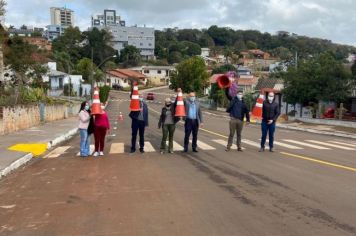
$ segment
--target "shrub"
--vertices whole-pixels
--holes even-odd
[[[100,88],[100,94],[99,92],[100,97],[100,101],[103,103],[105,103],[108,99],[111,87],[110,89],[110,87],[105,85],[105,86],[100,87],[99,90]]]

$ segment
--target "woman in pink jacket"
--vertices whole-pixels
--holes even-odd
[[[104,155],[103,151],[104,149],[105,137],[107,133],[110,129],[110,125],[107,113],[104,110],[105,108],[102,103],[101,109],[102,107],[103,113],[101,114],[95,115],[94,125],[95,125],[94,131],[95,145],[95,151],[93,155],[93,156],[97,157],[98,156],[102,156]]]

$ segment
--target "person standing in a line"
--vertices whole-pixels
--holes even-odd
[[[166,98],[165,101],[165,105],[162,109],[158,125],[158,128],[162,128],[162,137],[160,149],[160,153],[163,154],[166,150],[166,141],[168,136],[169,138],[168,152],[173,155],[173,140],[174,132],[176,127],[176,123],[179,121],[179,117],[175,117],[175,110],[176,106],[175,102],[170,99],[171,98]]]
[[[102,114],[100,114],[94,115],[95,119],[94,122],[95,126],[94,130],[95,146],[95,151],[93,155],[95,157],[104,155],[103,150],[104,152],[105,139],[106,135],[110,129],[110,124],[107,113],[105,111],[105,106],[101,103]]]
[[[226,151],[230,151],[233,142],[233,138],[236,130],[237,136],[237,150],[241,152],[242,152],[241,143],[241,135],[244,123],[243,124],[244,118],[245,117],[246,117],[246,121],[248,125],[250,121],[249,110],[243,100],[243,92],[239,91],[235,97],[231,97],[229,93],[229,89],[226,89],[225,92],[227,97],[230,101],[229,107],[228,107],[226,111],[230,114],[230,118],[229,127],[230,132],[228,142],[226,149]]]
[[[188,152],[189,139],[191,134],[192,134],[192,151],[194,152],[198,152],[197,147],[197,138],[199,127],[203,125],[203,119],[201,110],[199,102],[196,100],[196,96],[195,92],[191,92],[188,97],[188,101],[185,101],[186,116],[185,121],[185,129],[184,148],[184,152]]]
[[[136,144],[137,134],[139,131],[139,138],[140,152],[144,154],[144,135],[145,129],[148,125],[148,107],[146,103],[144,102],[142,94],[139,94],[140,104],[140,111],[131,111],[129,115],[132,120],[132,126],[131,124],[132,134],[131,145],[131,149],[130,153],[134,153],[136,150]]]
[[[88,157],[90,154],[90,136],[88,132],[88,129],[91,117],[89,111],[90,111],[90,107],[88,103],[88,102],[85,101],[81,103],[81,105],[80,110],[78,115],[79,119],[79,123],[78,127],[80,132],[80,156],[83,157]]]
[[[275,100],[275,96],[273,92],[269,92],[267,99],[263,102],[262,113],[262,119],[261,130],[262,128],[261,147],[259,151],[260,152],[264,152],[267,133],[269,134],[269,152],[273,152],[274,133],[275,133],[276,122],[280,113],[279,109],[279,105]]]

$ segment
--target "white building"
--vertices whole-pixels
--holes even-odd
[[[99,30],[104,29],[110,32],[113,36],[113,48],[119,52],[123,49],[128,45],[132,45],[139,49],[142,57],[147,60],[150,59],[154,59],[155,39],[154,28],[146,27],[136,27],[138,26],[126,27],[125,25],[125,21],[122,21],[119,16],[117,16],[115,10],[105,10],[103,15],[97,15],[96,17],[92,17],[92,27],[98,28]]]
[[[149,84],[158,86],[163,85],[169,85],[170,83],[170,77],[172,72],[176,70],[174,66],[142,66],[140,67],[130,68],[130,70],[133,70],[145,75],[147,79]]]
[[[201,56],[204,57],[209,57],[210,53],[210,49],[208,48],[201,48]]]
[[[50,9],[51,25],[70,26],[74,26],[74,11],[71,10],[66,8],[51,7]]]

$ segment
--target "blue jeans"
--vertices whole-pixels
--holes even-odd
[[[269,134],[269,147],[272,148],[273,148],[274,137],[275,129],[275,122],[274,122],[271,124],[267,124],[267,121],[262,121],[261,127],[262,129],[261,147],[262,148],[266,147],[265,146],[266,139],[267,135],[268,132]]]
[[[186,151],[188,150],[189,140],[190,135],[192,134],[192,149],[195,150],[197,149],[197,137],[199,128],[199,124],[197,119],[193,120],[188,118],[186,118],[185,125],[185,129],[184,146],[184,150]]]
[[[132,121],[132,127],[131,125],[132,132],[131,147],[131,151],[135,151],[136,149],[137,132],[138,134],[139,132],[139,139],[140,151],[143,151],[144,149],[144,137],[145,127],[145,123],[146,122],[134,119]]]
[[[89,156],[90,154],[90,135],[88,135],[88,133],[87,129],[80,129],[80,156]]]

